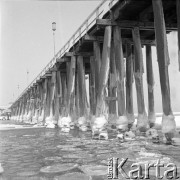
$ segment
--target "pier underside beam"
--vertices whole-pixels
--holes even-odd
[[[149,22],[133,21],[124,20],[118,21],[113,21],[110,19],[97,19],[96,22],[97,25],[100,26],[118,26],[122,29],[133,29],[135,27],[139,27],[140,30],[153,30],[153,31],[155,30],[154,26],[154,22]],[[177,24],[172,23],[170,24],[166,24],[166,30],[169,31],[177,31]]]

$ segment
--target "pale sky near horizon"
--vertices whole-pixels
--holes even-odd
[[[6,1],[0,1],[0,31],[1,29],[0,40],[1,44],[0,49],[0,106],[8,105],[8,103],[14,101],[18,96],[27,86],[40,72],[52,58],[54,53],[53,44],[52,22],[56,22],[57,29],[55,33],[56,47],[56,53],[61,48],[76,30],[96,7],[101,2],[99,1],[53,1],[28,1],[18,0],[14,1],[10,0]],[[27,71],[29,71],[28,79],[27,76]]]

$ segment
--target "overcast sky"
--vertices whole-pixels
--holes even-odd
[[[15,100],[18,96],[26,87],[40,72],[52,58],[54,53],[53,49],[53,45],[52,22],[56,22],[57,26],[56,35],[56,52],[61,48],[75,31],[100,2],[100,1],[36,1],[16,1],[0,1],[0,13],[1,11],[0,26],[1,33],[0,40],[1,43],[0,50],[0,106],[6,105],[10,102]],[[27,71],[29,71],[29,75],[27,79]]]

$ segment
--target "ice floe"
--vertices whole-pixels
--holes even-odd
[[[80,166],[79,169],[80,169],[86,174],[90,176],[96,176],[107,175],[107,169],[108,171],[107,166],[101,165],[82,165],[84,166]]]
[[[4,171],[4,170],[2,166],[0,162],[0,173],[1,175]]]
[[[85,174],[81,173],[74,172],[76,173],[70,173],[60,176],[56,176],[55,175],[54,180],[91,180],[91,177]]]
[[[57,173],[66,171],[71,170],[77,167],[78,167],[78,165],[74,163],[65,163],[61,164],[55,164],[51,166],[46,166],[41,168],[40,171],[42,173]]]
[[[37,175],[39,172],[35,171],[24,171],[22,172],[18,172],[17,175],[20,176],[24,176],[24,177]]]

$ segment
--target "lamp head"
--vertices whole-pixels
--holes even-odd
[[[56,22],[53,22],[52,25],[52,30],[55,31],[56,29]]]

